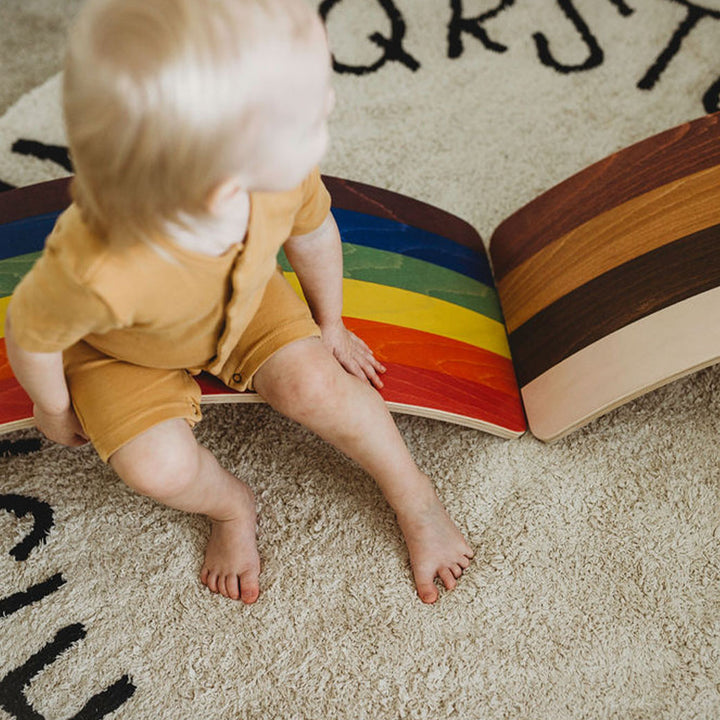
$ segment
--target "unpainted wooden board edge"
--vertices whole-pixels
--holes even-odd
[[[483,431],[505,439],[514,439],[523,435],[525,431],[513,431],[492,423],[449,412],[437,410],[425,407],[395,402],[386,401],[386,405],[391,412],[416,416],[447,422],[469,428]],[[230,404],[260,404],[264,402],[257,393],[247,392],[239,393],[231,391],[202,395],[202,404],[207,405]]]
[[[716,320],[720,306],[720,285],[646,316],[608,335],[568,357],[520,389],[531,431],[537,438],[546,442],[556,439],[618,406],[678,378],[715,363],[720,359],[720,328]]]
[[[445,411],[435,410],[425,407],[386,401],[386,405],[391,412],[427,418],[486,432],[504,439],[515,439],[521,437],[526,431],[513,431],[501,426],[485,421]]]
[[[0,435],[7,434],[19,430],[31,428],[35,427],[33,418],[28,418],[26,419],[11,421],[0,425]]]
[[[203,394],[200,402],[204,405],[232,404],[262,404],[265,402],[257,393],[248,391],[244,392],[238,392],[229,390],[228,392],[220,392],[209,394]]]
[[[648,386],[626,394],[618,398],[614,401],[580,419],[575,423],[560,432],[548,437],[534,436],[548,445],[559,441],[597,419],[630,402],[653,391],[712,366],[720,362],[720,354],[712,359],[698,364]],[[530,432],[534,434],[531,423]]]

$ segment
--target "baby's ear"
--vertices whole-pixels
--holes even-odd
[[[206,208],[209,213],[213,215],[222,215],[243,190],[242,183],[238,177],[231,177],[224,180],[214,187],[208,195],[206,202]]]

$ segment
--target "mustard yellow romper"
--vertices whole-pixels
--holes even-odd
[[[125,244],[110,244],[90,231],[74,203],[59,217],[39,260],[15,290],[10,306],[15,340],[27,352],[63,352],[65,371],[73,403],[81,424],[103,461],[130,440],[161,421],[184,417],[192,427],[201,419],[199,387],[192,376],[204,370],[214,374],[230,387],[241,391],[251,387],[253,375],[277,350],[296,340],[321,334],[307,307],[284,278],[277,265],[276,254],[288,237],[310,233],[322,224],[330,209],[330,197],[316,168],[295,190],[281,193],[251,193],[249,227],[244,241],[217,258],[187,250],[162,237]]]

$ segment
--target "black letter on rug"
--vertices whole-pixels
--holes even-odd
[[[338,62],[333,54],[333,67],[336,72],[363,75],[378,71],[388,61],[395,61],[400,62],[413,71],[419,70],[420,63],[403,49],[402,43],[406,30],[404,19],[392,0],[377,0],[391,22],[391,35],[389,39],[377,32],[369,36],[370,40],[384,50],[384,55],[376,62],[369,66],[351,66]],[[331,10],[342,0],[323,0],[319,8],[319,13],[325,23]]]
[[[34,527],[30,534],[20,543],[10,550],[10,554],[19,562],[27,559],[31,551],[45,539],[53,525],[53,512],[51,507],[45,503],[30,497],[15,495],[0,495],[0,507],[12,512],[18,517],[23,517],[30,512],[35,518]],[[0,600],[0,617],[5,617],[33,603],[38,602],[56,591],[66,582],[60,572],[41,583],[32,586],[23,592],[16,593]]]
[[[720,77],[706,92],[703,97],[703,105],[705,110],[709,114],[720,111]]]
[[[69,156],[68,148],[64,146],[48,145],[41,142],[23,139],[18,139],[11,148],[13,152],[21,155],[30,156],[43,160],[50,160],[64,168],[69,172],[73,172],[73,168]]]
[[[630,7],[622,0],[609,0],[614,5],[615,5],[619,12],[623,16],[628,16],[634,13],[634,9]]]
[[[672,0],[687,8],[687,14],[676,30],[673,36],[654,64],[639,82],[637,88],[645,90],[651,90],[659,80],[660,76],[668,66],[670,62],[679,51],[683,40],[703,17],[709,16],[715,19],[720,19],[720,12],[697,6],[685,0]],[[704,99],[704,104],[707,109],[707,94]]]
[[[80,624],[74,624],[61,629],[53,640],[32,656],[21,666],[10,672],[0,681],[0,706],[18,720],[46,720],[43,716],[34,710],[27,700],[23,691],[31,682],[33,678],[74,644],[86,636],[85,628]],[[92,697],[80,711],[69,720],[98,720],[120,707],[133,695],[136,689],[126,674],[110,687]]]
[[[602,64],[604,57],[604,53],[587,25],[570,0],[557,0],[560,7],[568,19],[572,22],[590,51],[588,58],[582,63],[578,65],[564,65],[555,60],[550,52],[548,39],[543,33],[535,33],[533,37],[537,47],[539,58],[543,64],[549,66],[562,73],[568,73],[589,70]]]
[[[34,498],[12,494],[0,495],[0,508],[13,512],[19,519],[28,514],[34,515],[35,521],[32,531],[19,543],[8,552],[18,561],[23,561],[27,559],[31,551],[45,540],[54,524],[52,508],[48,504]]]
[[[55,592],[66,583],[61,574],[58,573],[43,582],[32,586],[25,591],[16,593],[0,600],[0,617],[5,617],[31,604],[36,603]]]
[[[504,0],[494,9],[471,18],[466,18],[462,16],[463,9],[461,0],[450,0],[452,15],[448,27],[448,57],[453,59],[461,56],[464,50],[462,39],[462,33],[467,33],[479,40],[485,48],[497,53],[507,52],[507,46],[492,40],[482,26],[484,22],[495,17],[499,14],[513,5],[516,0]]]
[[[29,438],[12,441],[8,440],[0,441],[0,457],[15,457],[32,453],[37,451],[42,447],[42,442],[40,438]],[[1,192],[3,187],[0,187]]]

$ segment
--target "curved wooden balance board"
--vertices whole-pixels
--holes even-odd
[[[475,229],[458,218],[424,203],[370,186],[330,177],[324,178],[333,198],[333,211],[342,235],[344,259],[344,318],[347,326],[366,341],[387,368],[382,395],[391,410],[444,420],[512,438],[524,433],[526,426],[502,317],[485,250]],[[0,328],[13,289],[38,256],[59,212],[69,204],[68,178],[0,194]],[[13,376],[6,357],[4,339],[0,336],[0,432],[32,425],[32,404]],[[209,375],[199,376],[205,403],[261,401],[255,393],[237,393]],[[291,268],[280,256],[287,278],[301,291]]]
[[[598,162],[542,195],[503,222],[491,237],[490,252],[505,318],[514,363],[531,431],[541,440],[552,441],[633,398],[680,377],[717,362],[720,358],[720,114],[711,115],[654,136]]]

